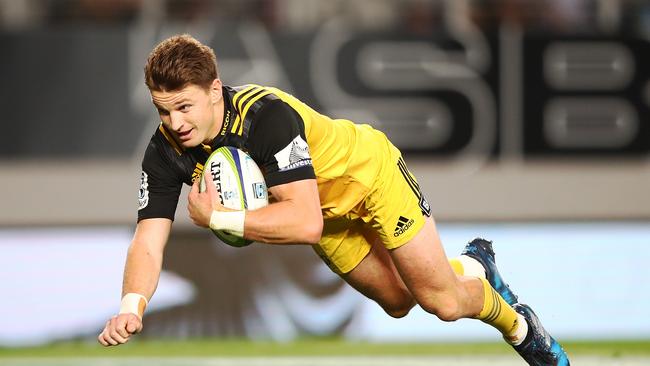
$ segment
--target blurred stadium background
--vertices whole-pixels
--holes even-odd
[[[259,83],[283,88],[326,113],[372,124],[385,132],[401,148],[430,201],[448,254],[457,255],[466,241],[477,235],[494,240],[502,271],[523,300],[532,304],[555,336],[574,345],[568,351],[588,353],[606,349],[622,364],[630,347],[643,356],[638,364],[650,363],[650,292],[647,287],[650,257],[650,2],[638,0],[101,0],[0,0],[0,315],[0,355],[56,355],[58,351],[30,347],[79,340],[81,344],[61,347],[63,355],[85,354],[108,317],[118,309],[123,262],[135,222],[141,155],[158,121],[143,80],[142,69],[150,48],[169,35],[188,32],[216,49],[222,79],[227,84]],[[432,343],[499,342],[496,332],[469,321],[450,326],[415,309],[406,319],[393,320],[331,275],[309,248],[228,247],[189,222],[182,197],[159,286],[147,313],[140,346],[153,345],[140,354],[135,344],[124,348],[137,355],[205,355],[173,346],[174,342],[219,338],[280,342],[333,337],[348,342]],[[448,350],[491,353],[492,349],[447,346]],[[510,361],[496,361],[492,364],[518,364],[515,355],[499,345]],[[369,353],[382,354],[381,350],[361,347]],[[314,354],[337,355],[337,351],[320,351]],[[588,358],[592,364],[615,364]]]

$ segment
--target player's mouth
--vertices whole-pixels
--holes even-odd
[[[191,138],[191,134],[193,130],[194,129],[189,129],[189,130],[181,132],[177,132],[178,138],[182,141],[186,141],[190,139]]]

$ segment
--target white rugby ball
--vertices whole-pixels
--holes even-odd
[[[229,146],[225,146],[217,149],[210,155],[204,165],[200,183],[200,191],[204,192],[206,188],[204,174],[210,174],[212,181],[220,195],[221,202],[224,207],[236,210],[254,210],[268,205],[268,194],[264,178],[258,166],[248,154],[237,148]],[[223,230],[212,230],[214,234],[226,244],[237,247],[241,247],[249,245],[253,242]]]

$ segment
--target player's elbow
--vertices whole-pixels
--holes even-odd
[[[308,220],[303,226],[303,238],[302,242],[309,244],[316,244],[320,241],[323,229],[323,219],[320,214]]]

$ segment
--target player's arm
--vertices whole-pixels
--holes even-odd
[[[239,211],[230,210],[219,204],[219,195],[211,180],[210,176],[206,174],[204,178],[206,182],[206,192],[199,192],[198,179],[194,184],[188,196],[188,209],[190,217],[197,226],[210,227],[212,221],[222,222],[233,220],[242,220],[243,228],[243,236],[247,239],[266,243],[289,244],[315,244],[320,240],[323,224],[319,196],[315,179],[304,179],[274,186],[269,189],[276,201],[267,206],[255,210]]]
[[[128,251],[124,273],[122,295],[123,296],[129,293],[135,293],[140,294],[146,297],[147,301],[151,298],[157,286],[160,273],[162,266],[163,252],[171,230],[172,220],[165,218],[151,218],[139,222],[135,231],[134,237]]]
[[[317,185],[315,179],[305,179],[270,187],[269,191],[277,201],[259,209],[245,212],[244,233],[245,238],[259,242],[272,243],[293,243],[316,244],[320,240],[323,227],[323,222]]]
[[[300,115],[287,104],[279,100],[275,100],[261,109],[252,123],[246,147],[251,156],[264,172],[266,183],[276,202],[262,208],[250,211],[228,212],[218,201],[218,193],[210,188],[213,183],[205,179],[209,192],[199,193],[197,183],[190,194],[188,207],[191,217],[196,225],[227,230],[242,235],[247,239],[266,243],[297,244],[313,244],[319,242],[322,231],[323,222],[317,185],[306,138],[305,125]]]
[[[98,341],[104,346],[117,345],[127,342],[131,335],[142,331],[142,318],[146,305],[156,289],[162,265],[163,252],[170,232],[182,184],[165,154],[164,140],[157,131],[152,138],[143,158],[138,201],[138,221],[132,242],[128,250],[123,279],[122,299],[119,314],[112,317],[106,324],[104,329],[98,337]]]
[[[98,341],[105,346],[118,345],[128,342],[130,336],[142,330],[142,317],[147,303],[155,291],[161,271],[164,248],[171,229],[172,220],[161,218],[143,220],[138,223],[132,242],[128,250],[124,273],[122,294],[123,298],[119,314],[108,320],[103,331],[98,337]]]
[[[164,248],[171,230],[172,220],[164,218],[153,218],[140,221],[137,226],[134,237],[128,250],[123,279],[122,302],[119,313],[107,321],[104,329],[98,337],[98,341],[105,346],[114,346],[128,342],[132,334],[136,334],[142,330],[142,318],[146,305],[156,289],[161,271]]]

